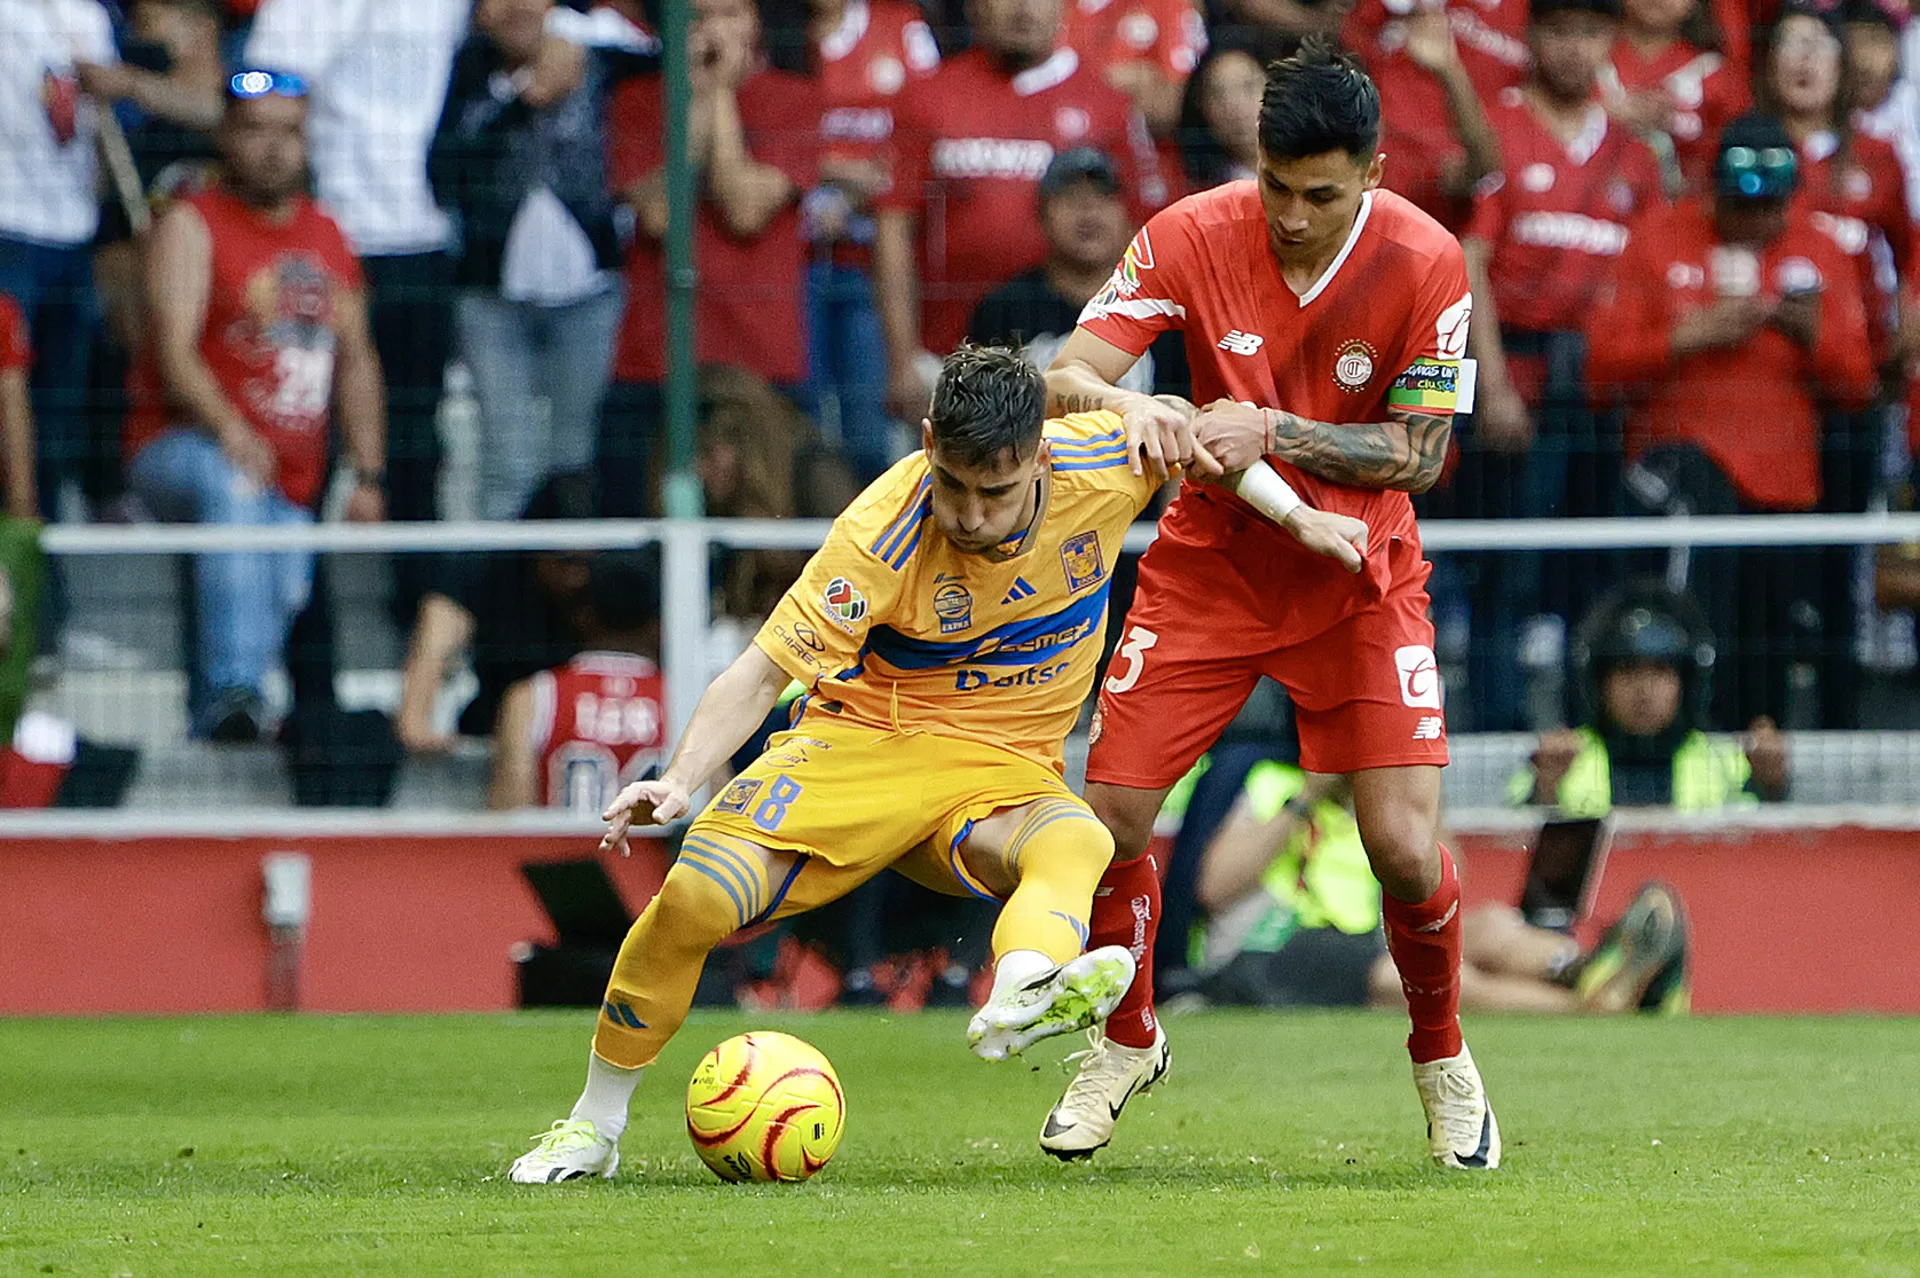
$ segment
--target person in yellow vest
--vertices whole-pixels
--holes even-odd
[[[1207,921],[1194,929],[1190,962],[1198,978],[1192,989],[1205,1003],[1262,1006],[1404,1006],[1400,979],[1380,935],[1380,888],[1368,865],[1343,778],[1305,773],[1291,764],[1270,758],[1254,765],[1233,808],[1205,847],[1195,889]],[[1462,1007],[1490,1011],[1567,1012],[1685,1011],[1688,1003],[1686,921],[1677,896],[1664,885],[1648,884],[1590,952],[1564,934],[1528,925],[1512,906],[1488,904],[1469,911],[1463,921]],[[1177,813],[1191,789],[1184,782],[1168,800]]]
[[[1696,604],[1656,581],[1630,583],[1604,597],[1580,627],[1573,649],[1575,683],[1583,712],[1580,726],[1542,734],[1529,766],[1512,777],[1507,797],[1515,805],[1550,805],[1571,818],[1600,817],[1616,806],[1663,806],[1690,813],[1748,807],[1787,796],[1788,772],[1785,739],[1769,718],[1755,719],[1742,742],[1712,737],[1707,733],[1715,643]]]

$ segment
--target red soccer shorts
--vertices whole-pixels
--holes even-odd
[[[1359,579],[1276,539],[1285,535],[1236,520],[1235,535],[1199,542],[1168,528],[1141,561],[1138,589],[1100,695],[1092,737],[1088,781],[1157,790],[1174,784],[1214,742],[1243,705],[1262,674],[1288,689],[1295,706],[1303,769],[1327,774],[1405,765],[1446,765],[1448,758],[1444,713],[1425,584],[1431,570],[1414,542],[1395,536],[1373,550],[1367,570]]]

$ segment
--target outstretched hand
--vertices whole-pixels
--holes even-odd
[[[1361,572],[1368,546],[1369,529],[1364,521],[1345,515],[1302,506],[1289,514],[1283,525],[1304,547],[1316,553],[1336,560],[1350,573]]]
[[[627,836],[634,825],[663,824],[685,814],[690,809],[690,792],[676,783],[663,778],[633,783],[624,788],[602,814],[609,827],[600,844],[602,851],[617,851],[623,856],[631,855]]]

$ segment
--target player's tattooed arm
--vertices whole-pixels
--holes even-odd
[[[1324,423],[1279,410],[1263,410],[1267,429],[1266,451],[1320,477],[1347,485],[1424,493],[1438,481],[1449,447],[1452,416],[1392,410],[1387,421],[1376,423]]]

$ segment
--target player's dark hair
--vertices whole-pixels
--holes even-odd
[[[966,466],[989,466],[1010,448],[1017,458],[1030,457],[1040,441],[1048,392],[1042,374],[1017,351],[1000,347],[963,344],[945,359],[933,392],[929,415],[934,440],[944,454]]]
[[[1295,54],[1270,64],[1260,112],[1259,143],[1267,158],[1298,159],[1339,151],[1358,159],[1372,159],[1380,138],[1381,105],[1377,87],[1355,59],[1322,37],[1308,37]]]

